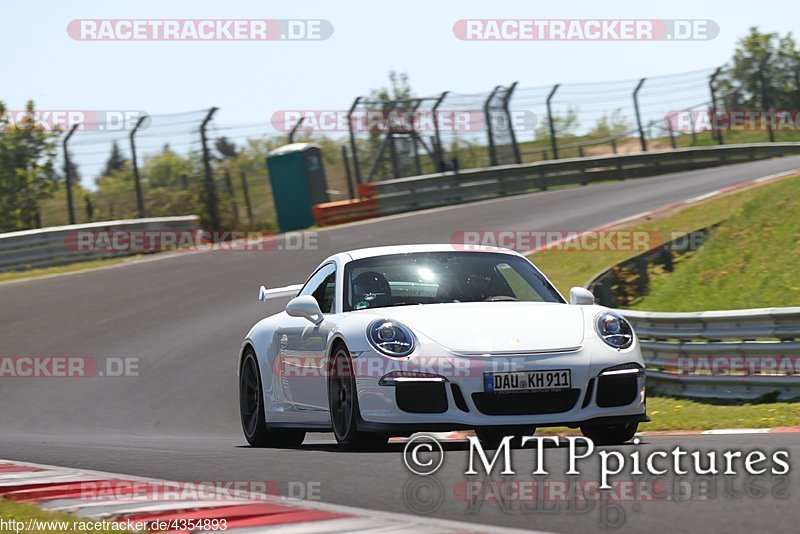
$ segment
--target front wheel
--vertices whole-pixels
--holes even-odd
[[[581,431],[585,437],[589,438],[597,445],[615,445],[625,443],[633,438],[638,429],[638,423],[629,423],[624,424],[601,426],[581,426]]]
[[[245,354],[240,373],[239,391],[240,395],[240,412],[243,431],[250,446],[261,447],[291,448],[301,445],[305,436],[305,432],[298,430],[268,430],[263,405],[263,389],[255,354],[252,349],[248,349]]]
[[[334,350],[331,362],[328,385],[329,399],[329,406],[332,425],[337,442],[342,449],[349,450],[374,450],[384,448],[388,441],[388,435],[383,434],[358,431],[357,422],[359,412],[354,373],[349,353],[344,345],[339,344]]]

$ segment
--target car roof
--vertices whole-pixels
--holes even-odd
[[[351,260],[357,260],[370,257],[398,254],[436,252],[489,252],[502,253],[514,255],[520,255],[510,249],[473,245],[447,244],[415,244],[411,245],[396,245],[365,248],[348,251],[344,253],[349,256]]]

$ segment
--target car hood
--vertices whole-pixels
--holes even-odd
[[[495,301],[479,303],[454,303],[399,307],[382,309],[386,317],[400,322],[452,352],[466,354],[551,352],[577,349],[584,341],[584,319],[581,307],[558,303],[510,302]]]

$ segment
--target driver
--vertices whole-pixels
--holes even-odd
[[[353,280],[353,307],[356,309],[389,306],[391,301],[391,289],[388,280],[380,273],[373,271],[366,271],[356,276]]]

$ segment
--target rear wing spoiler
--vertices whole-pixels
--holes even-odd
[[[290,296],[295,296],[302,288],[304,284],[296,284],[283,287],[268,289],[264,286],[260,286],[258,297],[259,301],[264,302],[270,299],[285,297]]]

